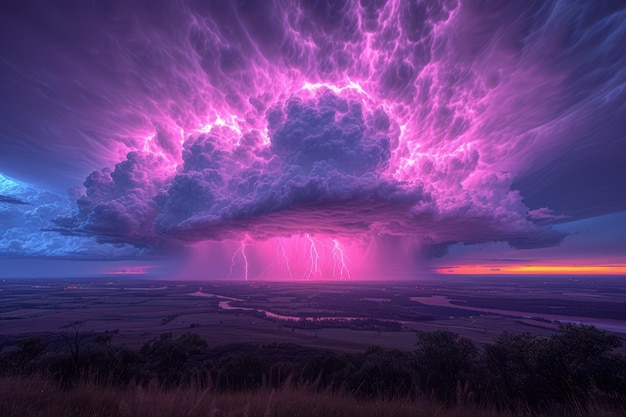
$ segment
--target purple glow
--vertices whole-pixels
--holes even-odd
[[[375,277],[396,268],[419,273],[428,269],[428,259],[444,256],[450,246],[504,243],[513,248],[548,251],[561,244],[567,232],[553,225],[626,210],[624,192],[615,192],[625,173],[623,124],[626,98],[626,10],[616,2],[592,2],[536,4],[445,0],[430,2],[390,0],[322,2],[181,2],[146,6],[122,2],[91,8],[79,3],[66,11],[44,2],[37,8],[7,10],[2,37],[22,40],[4,47],[1,71],[11,105],[3,103],[1,171],[37,185],[18,187],[6,180],[0,188],[0,200],[8,226],[0,241],[1,253],[19,256],[91,256],[98,258],[158,256],[189,257],[189,266],[180,274],[235,279],[345,279]],[[44,200],[42,189],[74,188],[69,201]],[[588,174],[579,180],[579,166]],[[18,160],[29,160],[29,171]]]

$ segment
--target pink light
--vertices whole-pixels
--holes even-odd
[[[498,150],[490,146],[484,132],[490,132],[485,125],[496,120],[503,114],[516,114],[508,97],[537,81],[539,85],[528,91],[534,93],[546,85],[556,85],[548,76],[529,70],[518,80],[503,80],[496,85],[485,87],[488,70],[497,73],[517,65],[512,59],[496,49],[479,60],[463,74],[469,81],[465,83],[447,82],[455,58],[444,52],[428,61],[415,76],[412,86],[429,86],[427,100],[402,91],[389,91],[382,81],[385,73],[402,50],[409,50],[422,40],[410,39],[403,35],[398,21],[403,2],[389,0],[377,13],[375,33],[359,30],[359,36],[350,42],[328,39],[337,50],[341,50],[350,64],[342,69],[327,73],[320,71],[316,56],[319,48],[312,34],[292,26],[290,6],[277,6],[277,13],[284,13],[281,24],[288,28],[285,40],[299,47],[303,65],[290,66],[257,53],[246,56],[246,72],[233,77],[218,69],[208,75],[198,61],[198,52],[188,45],[169,43],[166,39],[151,38],[152,43],[162,41],[161,48],[166,56],[172,56],[170,79],[148,78],[143,81],[157,93],[156,104],[164,101],[176,103],[175,109],[164,109],[152,103],[141,104],[141,95],[126,90],[123,98],[130,108],[141,109],[146,124],[164,126],[170,130],[182,132],[184,139],[196,132],[209,132],[219,127],[231,130],[234,134],[225,136],[221,145],[231,150],[240,145],[241,135],[256,131],[268,145],[266,129],[265,109],[290,97],[306,94],[315,95],[326,88],[341,96],[358,97],[368,113],[379,105],[391,118],[398,143],[394,150],[386,174],[402,181],[414,182],[428,173],[445,173],[447,163],[440,156],[456,157],[464,151],[457,151],[462,144],[475,142],[486,157],[497,157]],[[180,142],[168,148],[156,140],[154,131],[146,136],[146,126],[136,127],[120,122],[118,126],[112,126],[132,139],[123,143],[111,159],[113,163],[130,150],[140,149],[165,157],[169,170],[177,168],[182,147]],[[453,4],[447,7],[444,19],[427,22],[435,42],[453,36],[461,8]],[[188,15],[192,28],[202,34],[213,34],[210,41],[215,49],[230,42],[214,28],[220,24]],[[450,114],[451,121],[464,120],[467,126],[465,130],[451,131],[450,123],[443,123],[436,117],[440,110]],[[349,12],[363,24],[366,17],[365,7],[354,1]],[[530,112],[530,127],[543,128],[542,108]],[[447,185],[427,182],[441,194],[447,191]],[[225,89],[232,90],[240,99],[232,102],[226,98]],[[134,62],[129,50],[128,62]],[[391,38],[387,33],[397,33]],[[255,107],[248,98],[254,99]]]
[[[210,137],[211,155],[218,155],[222,164],[217,170],[233,200],[247,200],[237,192],[237,173],[252,169],[264,174],[281,170],[279,157],[272,155],[267,116],[272,106],[284,106],[291,99],[318,99],[329,91],[362,111],[364,123],[358,129],[379,132],[391,145],[384,151],[390,154],[372,176],[377,179],[394,180],[411,189],[424,189],[424,204],[408,214],[425,222],[405,234],[440,242],[464,242],[474,237],[455,232],[464,228],[466,212],[469,219],[497,217],[491,224],[525,225],[527,213],[520,196],[510,190],[514,174],[525,169],[525,160],[535,155],[540,140],[531,140],[528,136],[550,133],[551,102],[543,97],[559,99],[559,76],[525,62],[526,52],[513,59],[507,49],[492,45],[466,65],[454,48],[458,27],[464,24],[461,7],[453,2],[423,25],[433,31],[419,40],[405,33],[399,20],[403,2],[391,0],[376,12],[376,30],[362,30],[366,7],[355,1],[346,6],[360,27],[351,41],[324,38],[323,30],[301,28],[283,4],[276,6],[285,27],[284,45],[294,44],[299,60],[294,63],[264,55],[261,48],[250,48],[242,66],[232,71],[217,66],[208,70],[201,59],[224,46],[236,47],[211,19],[199,19],[189,10],[190,27],[182,27],[182,39],[188,39],[192,28],[207,48],[205,52],[185,43],[172,45],[153,40],[164,52],[164,61],[171,55],[170,70],[153,79],[149,74],[141,78],[155,96],[143,104],[143,95],[129,91],[121,97],[129,109],[140,109],[140,116],[110,127],[121,138],[118,146],[106,155],[116,164],[131,149],[152,155],[156,161],[144,174],[158,185],[132,188],[147,203],[141,225],[151,232],[153,202],[164,199],[175,174],[186,174],[182,156],[199,136]],[[239,239],[244,231],[249,231],[232,254],[228,277],[234,278],[240,266],[245,279],[256,276],[313,279],[360,277],[366,260],[359,239],[376,238],[385,233],[400,234],[405,230],[389,232],[381,222],[369,223],[352,233],[336,231],[343,226],[330,221],[321,228],[314,217],[275,232],[256,235],[245,225],[230,234],[195,237],[188,239]],[[334,51],[343,53],[329,72],[319,65],[320,46],[317,35]],[[187,221],[212,217],[199,202],[197,212],[179,220],[182,229],[189,231]],[[421,63],[412,61],[412,50],[426,47],[430,56]],[[376,111],[385,113],[385,128],[376,127]],[[493,238],[503,240],[519,231],[514,229]],[[273,213],[268,209],[258,216],[261,223],[267,219]],[[177,215],[186,211],[182,204],[171,211]],[[207,175],[208,165],[198,169],[198,176]],[[252,30],[241,20],[241,30]],[[411,74],[401,78],[402,68]],[[449,235],[436,236],[442,229]],[[245,38],[254,44],[254,35]]]
[[[140,266],[134,266],[124,267],[120,269],[117,269],[104,272],[104,274],[111,275],[144,275],[148,273],[149,269],[154,267],[150,265],[142,265]]]
[[[287,271],[290,279],[294,278],[293,277],[288,256],[287,256],[283,238],[279,238],[279,243],[281,254],[283,258],[285,265]]]
[[[344,271],[348,279],[351,279],[351,274],[346,264],[346,258],[342,248],[338,240],[336,239],[332,239],[333,245],[333,250],[332,248],[333,256],[333,278],[335,275],[335,270],[338,263],[339,267],[339,279],[343,279]]]
[[[285,245],[285,238],[277,238],[278,242],[275,248],[272,260],[261,272],[258,276],[265,279],[274,279],[278,276],[282,276],[285,271],[289,279],[293,279],[293,274],[291,269],[289,257]],[[258,242],[256,246],[262,246]]]
[[[410,254],[409,245],[404,245],[400,248],[386,245],[373,239],[361,239],[328,235],[303,235],[262,240],[247,239],[244,243],[244,251],[248,264],[248,280],[254,279],[284,281],[297,281],[338,280],[342,279],[359,280],[382,279],[408,276],[404,274],[397,275],[401,270],[414,269],[412,262],[407,260]],[[205,280],[220,279],[228,279],[232,280],[245,279],[245,261],[242,254],[242,241],[215,242],[207,241],[196,243],[193,255],[186,263],[177,279],[201,279]],[[336,239],[339,249],[335,248]]]
[[[237,249],[233,254],[231,261],[231,264],[228,277],[231,278],[238,254],[243,264],[244,272],[244,277],[247,282],[249,274],[249,264],[245,249],[246,249],[246,241],[248,240],[248,236],[246,235]]]
[[[316,277],[321,278],[321,270],[319,265],[320,261],[320,257],[317,248],[315,239],[308,234],[306,234],[306,239],[310,242],[309,253],[309,268],[304,278],[306,280],[315,279]]]

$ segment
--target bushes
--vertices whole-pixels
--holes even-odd
[[[329,388],[334,389],[338,389],[345,380],[345,372],[349,363],[349,358],[343,355],[332,352],[322,352],[305,359],[298,373],[300,378],[293,382],[315,387],[318,390],[323,390]]]
[[[485,346],[483,356],[483,364],[486,368],[485,377],[483,384],[484,395],[489,400],[501,406],[527,404],[535,408],[541,402],[544,389],[544,383],[542,375],[538,372],[542,354],[546,348],[546,341],[528,333],[516,334],[504,332],[491,344]]]
[[[213,380],[220,389],[225,391],[238,390],[252,390],[260,388],[269,369],[268,365],[258,355],[248,352],[235,352],[219,359],[212,368],[211,373]]]
[[[179,385],[183,383],[188,382],[193,374],[202,370],[201,365],[194,359],[206,351],[207,347],[206,341],[201,338],[196,334],[188,333],[181,335],[178,339],[174,340],[171,332],[160,334],[160,337],[144,345],[139,352],[141,357],[142,365],[142,380],[146,381],[153,378],[157,378],[162,385]]]
[[[392,350],[387,350],[377,347],[371,347],[364,354],[356,356],[351,364],[351,368],[344,375],[345,384],[349,392],[370,399],[380,399],[403,398],[408,397],[415,393],[416,387],[416,365],[415,356],[411,353]]]
[[[416,358],[419,377],[419,384],[423,391],[428,393],[432,392],[437,398],[448,404],[457,400],[457,389],[459,385],[463,387],[467,386],[468,382],[473,371],[478,350],[472,341],[449,331],[435,331],[433,332],[420,332],[417,336]]]
[[[27,362],[37,359],[47,348],[47,344],[42,338],[38,337],[29,337],[31,338],[24,339],[18,342],[18,349],[17,353],[20,359]]]
[[[624,374],[620,369],[625,369],[624,358],[611,352],[620,345],[619,339],[591,326],[567,324],[560,327],[559,332],[548,339],[541,339],[527,333],[515,335],[505,332],[497,338],[495,343],[485,346],[483,357],[487,380],[483,394],[490,401],[500,405],[523,404],[535,409],[547,406],[553,403],[566,404],[574,402],[580,407],[584,407],[592,395],[603,393],[614,396],[626,395]]]
[[[11,370],[26,373],[38,372],[52,375],[67,388],[82,380],[100,385],[125,386],[134,381],[141,386],[148,386],[152,380],[165,388],[191,386],[229,392],[259,389],[263,387],[280,388],[306,387],[319,392],[343,392],[370,400],[409,398],[431,395],[443,404],[450,405],[471,401],[490,407],[513,409],[547,410],[556,405],[576,404],[583,411],[591,399],[602,398],[622,407],[626,398],[626,358],[613,352],[620,340],[594,327],[567,325],[549,339],[539,338],[528,333],[518,334],[504,333],[481,351],[468,339],[447,331],[419,332],[415,352],[404,352],[373,347],[361,354],[344,354],[287,344],[258,345],[244,344],[211,348],[196,334],[186,333],[175,339],[169,332],[147,343],[137,352],[112,345],[109,335],[92,337],[77,350],[71,344],[63,354],[52,355],[45,352],[45,340],[31,338],[20,341],[17,350],[0,355],[0,363],[11,364]]]
[[[544,382],[547,390],[546,394],[553,399],[562,403],[570,401],[574,398],[581,404],[586,404],[591,391],[602,387],[610,389],[612,385],[609,381],[613,378],[610,365],[612,350],[620,346],[620,342],[618,338],[592,326],[576,325],[567,324],[560,327],[559,332],[551,337],[545,344],[545,349],[541,352],[538,367],[544,378]]]

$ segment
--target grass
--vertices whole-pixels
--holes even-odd
[[[220,393],[192,388],[166,390],[154,383],[144,387],[133,384],[125,388],[104,387],[86,383],[65,391],[49,380],[41,377],[7,376],[0,378],[0,416],[15,417],[201,417],[340,417],[410,417],[524,417],[531,414],[521,411],[513,413],[470,406],[447,408],[429,399],[413,400],[378,400],[370,401],[358,400],[346,394],[319,392],[306,388],[273,390],[261,389],[257,391]],[[611,410],[595,404],[587,414],[599,417],[616,417],[625,415],[623,410]],[[578,415],[555,410],[542,416],[558,416]]]

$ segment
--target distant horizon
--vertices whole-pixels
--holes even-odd
[[[96,275],[74,276],[30,276],[12,277],[8,276],[0,278],[0,281],[43,280],[87,280],[91,279],[105,281],[115,281],[122,282],[126,281],[130,284],[135,281],[181,282],[198,284],[207,283],[261,283],[265,282],[272,283],[316,284],[367,283],[388,283],[401,282],[442,281],[460,279],[466,279],[475,282],[481,278],[488,279],[515,279],[573,279],[577,280],[582,278],[603,279],[619,279],[626,278],[626,274],[537,274],[493,274],[444,274],[405,278],[379,278],[342,280],[326,279],[306,280],[300,279],[288,280],[280,278],[271,279],[265,278],[261,279],[255,278],[248,279],[216,278],[207,279],[199,278],[177,278],[160,276],[140,275]]]

